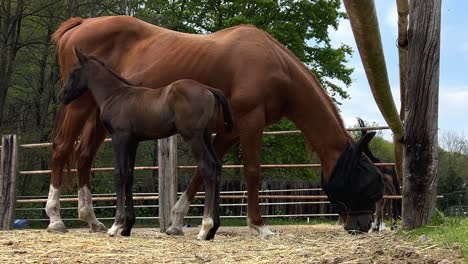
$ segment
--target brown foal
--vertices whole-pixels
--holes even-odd
[[[219,209],[219,178],[221,171],[221,165],[215,154],[211,142],[211,131],[218,115],[218,104],[222,107],[226,129],[230,130],[233,124],[228,103],[222,92],[219,90],[188,79],[176,81],[167,86],[155,89],[134,86],[120,76],[95,57],[91,57],[79,50],[75,49],[75,53],[79,60],[72,68],[68,80],[64,87],[60,96],[61,101],[66,105],[80,97],[89,89],[100,111],[100,118],[106,129],[111,134],[114,157],[114,174],[117,199],[117,206],[114,224],[108,232],[109,236],[115,236],[119,230],[123,227],[121,234],[128,237],[135,222],[135,217],[132,192],[135,157],[139,141],[164,138],[178,133],[191,147],[193,155],[197,162],[204,180],[206,194],[205,199],[204,215],[198,239],[206,240],[213,239],[220,224]]]

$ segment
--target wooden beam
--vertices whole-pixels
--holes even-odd
[[[397,5],[398,19],[398,41],[397,39],[399,58],[400,87],[400,100],[401,104],[400,111],[400,118],[403,122],[405,119],[406,98],[407,74],[408,47],[408,38],[407,34],[408,24],[408,19],[409,9],[408,0],[396,0]]]
[[[2,144],[0,162],[0,228],[3,230],[9,230],[13,229],[15,211],[16,201],[16,186],[18,163],[18,147],[16,135],[8,135],[2,137]]]
[[[437,186],[438,148],[437,136],[438,130],[438,112],[440,48],[441,13],[441,0],[427,0],[423,1],[410,1],[408,39],[408,83],[405,130],[405,169],[403,189],[402,225],[404,229],[413,229],[428,223],[435,207]]]
[[[160,197],[159,202],[159,214],[160,232],[165,232],[168,227],[169,229],[171,222],[171,210],[177,200],[177,136],[173,136],[168,138],[158,140],[158,155],[159,169],[158,173],[159,177],[158,185]]]
[[[402,121],[396,107],[391,91],[381,39],[377,15],[374,0],[344,0],[345,7],[349,17],[353,33],[373,96],[379,109],[394,135],[394,149],[397,175],[401,180],[403,173],[403,147],[401,143],[404,134]]]

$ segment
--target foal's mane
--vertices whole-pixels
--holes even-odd
[[[115,77],[124,83],[131,86],[137,86],[137,85],[131,82],[123,77],[104,62],[102,61],[98,58],[94,56],[89,56],[88,58],[93,60],[97,62],[105,68]]]

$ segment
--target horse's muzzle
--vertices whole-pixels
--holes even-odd
[[[349,232],[348,233],[352,234],[367,233],[371,227],[373,219],[373,217],[372,213],[364,213],[362,214],[358,214],[348,215],[345,220],[344,229]]]

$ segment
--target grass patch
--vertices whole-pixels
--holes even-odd
[[[401,230],[399,234],[410,237],[413,239],[417,239],[424,235],[436,243],[445,247],[453,249],[458,249],[458,247],[468,264],[468,218],[463,218],[445,217],[440,212],[436,212],[433,217],[431,223],[428,225],[414,230],[408,231]]]

